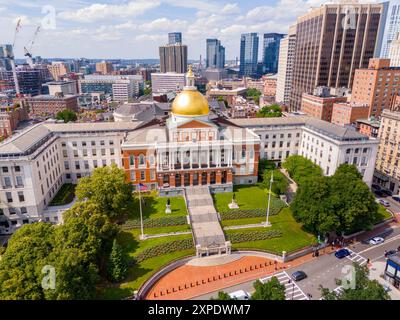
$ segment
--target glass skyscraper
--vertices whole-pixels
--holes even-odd
[[[264,34],[263,45],[263,55],[264,73],[277,73],[278,69],[279,52],[280,44],[280,40],[286,35],[277,33],[268,33]]]
[[[172,45],[175,44],[179,43],[180,45],[182,42],[182,34],[183,33],[179,32],[168,33],[168,40],[169,38],[168,44]]]
[[[206,42],[206,68],[214,68],[223,69],[225,65],[225,49],[221,44],[221,42],[217,39],[207,39]]]
[[[392,0],[385,3],[388,7],[386,21],[385,29],[383,38],[383,42],[381,54],[381,58],[388,58],[389,56],[391,42],[397,38],[397,34],[400,33],[400,0]]]
[[[241,35],[240,46],[240,65],[239,76],[247,76],[252,77],[257,76],[257,66],[258,54],[259,38],[257,33],[248,33]]]

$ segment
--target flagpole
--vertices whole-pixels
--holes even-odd
[[[141,188],[140,183],[138,184],[139,190],[139,199],[140,213],[141,229],[141,238],[143,241],[144,237],[143,222],[142,208],[141,201]]]
[[[271,175],[270,184],[268,200],[267,212],[266,223],[266,227],[269,226],[270,226],[269,219],[270,207],[271,195],[272,191],[273,175],[273,171],[271,171]]]

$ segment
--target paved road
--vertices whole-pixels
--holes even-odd
[[[400,226],[396,225],[376,233],[375,236],[380,236],[386,239],[384,243],[375,246],[369,245],[366,239],[347,248],[354,252],[351,256],[339,260],[333,254],[324,254],[317,258],[298,267],[289,269],[286,271],[289,275],[295,271],[300,270],[304,271],[309,276],[301,281],[297,282],[299,289],[307,295],[311,294],[313,300],[320,298],[319,286],[322,285],[332,290],[336,289],[338,285],[335,280],[343,277],[342,269],[347,265],[351,265],[355,261],[361,264],[365,264],[368,258],[372,261],[384,261],[384,250],[397,249],[400,245]],[[254,292],[253,285],[254,280],[245,283],[226,288],[223,290],[230,293],[237,290],[244,290],[250,293]],[[203,295],[193,299],[202,299],[207,300],[217,295],[217,291],[209,294]]]
[[[390,203],[390,207],[386,208],[388,209],[394,213],[400,213],[400,202],[398,202],[392,199],[392,197],[388,197],[382,198],[384,197],[378,197],[376,196],[377,199],[383,199],[389,202]]]

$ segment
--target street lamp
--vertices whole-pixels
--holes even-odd
[[[267,210],[266,221],[265,225],[266,227],[271,226],[270,222],[269,221],[270,205],[272,189],[273,177],[273,171],[271,171],[271,175],[270,184],[268,200]]]

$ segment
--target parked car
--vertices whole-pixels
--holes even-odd
[[[369,240],[369,244],[374,245],[376,245],[384,242],[384,239],[381,237],[374,237]]]
[[[394,195],[396,196],[392,196],[392,199],[398,202],[400,202],[400,195]]]
[[[305,272],[303,271],[297,271],[295,272],[291,275],[291,276],[293,280],[298,281],[302,280],[306,278],[307,278],[307,276]]]
[[[397,250],[388,250],[390,251],[386,251],[384,255],[386,259],[387,257],[388,259],[388,257],[393,255],[397,253]]]
[[[386,195],[391,197],[393,194],[390,190],[382,189],[381,188],[381,192]]]
[[[234,292],[233,292],[229,294],[230,298],[234,299],[235,300],[249,300],[250,298],[250,294],[247,292],[243,290],[239,290]]]
[[[387,201],[383,199],[381,199],[380,198],[379,203],[386,207],[390,207],[390,203]]]
[[[380,186],[376,184],[372,184],[371,188],[377,190],[381,190],[381,187]]]
[[[373,190],[374,194],[377,196],[382,197],[386,197],[386,195],[380,190]]]

